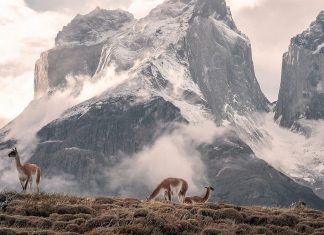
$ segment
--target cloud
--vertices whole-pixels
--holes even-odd
[[[0,128],[1,128],[7,124],[7,123],[11,120],[3,117],[1,117],[0,120]]]
[[[281,71],[282,57],[283,53],[287,51],[291,38],[308,28],[311,22],[314,21],[319,12],[324,9],[324,1],[320,0],[306,0],[273,0],[251,1],[243,1],[240,5],[241,0],[231,0],[229,4],[233,4],[234,9],[233,16],[239,29],[250,38],[252,46],[254,64],[257,77],[263,91],[271,101],[277,100],[281,77]],[[251,2],[243,7],[244,2]]]
[[[303,179],[309,183],[313,183],[315,178],[322,182],[322,178],[324,170],[324,141],[322,137],[324,132],[324,120],[301,120],[299,121],[305,129],[309,132],[307,136],[303,134],[294,132],[289,129],[281,127],[274,120],[273,113],[267,113],[265,114],[256,114],[253,120],[253,122],[245,117],[237,117],[236,121],[240,124],[242,129],[237,132],[247,143],[253,150],[256,156],[264,160],[279,171],[284,173],[293,178]],[[258,140],[255,136],[261,137]]]
[[[258,5],[262,4],[265,0],[226,0],[227,4],[231,7],[232,12],[234,12],[234,13],[241,10],[245,8],[253,8],[257,6]]]
[[[147,147],[137,154],[128,158],[127,157],[118,165],[113,168],[106,171],[109,178],[110,186],[110,191],[117,191],[119,195],[136,197],[147,196],[141,194],[142,192],[137,189],[142,188],[148,195],[164,178],[172,177],[183,178],[188,182],[189,186],[188,194],[193,194],[200,195],[208,182],[205,166],[201,159],[200,153],[196,150],[201,143],[211,143],[215,137],[223,134],[226,130],[218,127],[211,121],[207,121],[195,124],[184,125],[178,128],[170,134],[160,137],[151,147]]]
[[[118,8],[126,10],[134,14],[138,18],[146,16],[149,11],[154,7],[159,4],[163,2],[163,0],[121,0],[117,1],[113,0],[59,0],[55,1],[33,0],[25,0],[28,6],[33,9],[40,12],[49,11],[55,11],[59,12],[65,10],[75,14],[85,14],[92,10],[98,6],[105,9],[118,9]]]
[[[0,85],[1,89],[0,98],[0,119],[12,119],[20,113],[27,105],[33,97],[34,69],[34,64],[41,52],[53,46],[55,36],[57,32],[63,25],[67,23],[70,17],[61,13],[50,12],[38,13],[27,7],[23,0],[14,0],[10,1],[0,1],[0,7],[1,11],[0,18],[0,35],[1,39],[0,50]]]

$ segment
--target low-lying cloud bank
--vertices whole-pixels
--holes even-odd
[[[206,120],[205,122],[194,124],[182,125],[174,130],[172,133],[161,137],[151,146],[147,147],[137,154],[133,156],[126,158],[117,166],[107,171],[107,175],[110,183],[109,188],[112,191],[117,191],[119,195],[130,196],[143,196],[137,188],[141,188],[152,191],[163,179],[170,177],[176,177],[185,179],[189,185],[188,193],[198,195],[203,194],[205,186],[209,186],[209,184],[205,166],[201,159],[201,155],[197,149],[200,144],[207,143],[211,144],[216,137],[220,136],[226,131],[225,128],[216,127],[214,121]]]
[[[264,160],[278,170],[295,179],[308,185],[312,185],[316,182],[323,182],[324,164],[324,141],[323,137],[324,129],[324,120],[301,120],[300,122],[304,128],[308,130],[308,134],[298,133],[289,129],[280,127],[274,120],[272,112],[267,114],[257,114],[253,122],[247,121],[246,120],[240,123],[246,130],[240,132],[241,136],[253,150],[255,152],[256,156]],[[318,191],[324,191],[323,185],[318,187]],[[254,137],[258,135],[258,139]]]
[[[51,94],[52,95],[45,96],[37,100],[32,101],[22,113],[13,121],[6,126],[1,132],[7,132],[4,139],[0,141],[17,140],[17,145],[16,146],[21,155],[22,161],[24,162],[28,160],[32,154],[38,142],[36,135],[39,130],[47,124],[61,116],[66,110],[75,105],[101,94],[107,90],[117,86],[130,77],[127,73],[120,74],[115,72],[115,67],[111,65],[100,78],[92,79],[87,76],[71,76],[67,77],[68,84],[65,90],[58,90]],[[16,172],[11,169],[16,168],[8,162],[11,160],[7,157],[8,149],[0,150],[0,191],[7,187],[11,188],[9,179],[11,179],[14,174],[12,172]],[[11,180],[13,181],[17,181],[17,175]],[[17,189],[17,185],[13,187]]]

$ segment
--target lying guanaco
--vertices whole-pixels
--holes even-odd
[[[163,194],[166,200],[171,201],[171,196],[173,195],[177,195],[180,203],[183,203],[184,198],[186,193],[188,189],[188,184],[184,179],[178,178],[166,178],[157,186],[147,199],[149,201],[153,200],[161,194]]]
[[[39,192],[39,186],[41,175],[41,168],[34,164],[25,163],[27,164],[21,164],[20,158],[18,152],[16,148],[15,148],[7,155],[10,157],[15,158],[16,164],[16,166],[18,173],[19,180],[23,190],[25,193],[29,182],[30,190],[32,189],[33,176],[35,175],[36,177],[36,182],[37,192]]]
[[[206,192],[204,196],[201,197],[199,196],[185,197],[184,202],[184,203],[188,204],[203,203],[207,202],[210,196],[210,192],[215,190],[214,189],[214,188],[210,186],[208,187],[204,187],[206,188]]]

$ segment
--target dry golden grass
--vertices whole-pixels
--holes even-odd
[[[59,234],[94,234],[140,234],[202,234],[211,235],[215,234],[230,235],[260,234],[269,235],[312,234],[324,234],[324,216],[323,212],[310,209],[297,210],[284,208],[272,208],[256,206],[239,206],[222,203],[211,203],[192,205],[183,205],[158,201],[149,203],[129,198],[124,199],[103,197],[95,198],[81,198],[67,195],[51,194],[28,194],[0,193],[0,199],[11,197],[10,204],[0,207],[0,235],[4,234],[23,235],[32,234],[36,235]]]

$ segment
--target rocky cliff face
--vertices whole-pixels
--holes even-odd
[[[258,83],[255,77],[249,39],[239,31],[236,27],[229,10],[222,1],[198,1],[189,24],[187,35],[187,39],[188,59],[190,67],[190,71],[193,79],[199,86],[214,114],[220,118],[224,118],[229,115],[231,111],[238,112],[239,114],[256,111],[266,111],[268,102],[261,91]]]
[[[92,77],[96,72],[100,59],[101,51],[104,45],[104,41],[118,33],[121,28],[126,27],[134,20],[133,16],[127,12],[119,10],[106,10],[98,8],[86,15],[78,15],[66,26],[58,34],[55,40],[55,47],[47,52],[42,53],[40,59],[36,62],[35,69],[34,97],[39,98],[56,89],[64,88],[67,83],[66,76],[71,75],[84,75]]]
[[[276,108],[275,119],[279,120],[281,125],[287,127],[291,127],[294,123],[300,119],[324,119],[324,108],[323,104],[324,100],[324,71],[323,67],[324,61],[324,12],[323,10],[307,30],[293,38],[289,47],[289,51],[285,53],[283,58],[282,77],[278,101]]]

